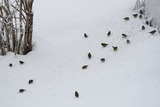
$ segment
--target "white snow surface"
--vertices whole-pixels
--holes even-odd
[[[155,29],[145,25],[145,19],[133,18],[132,14],[137,12],[133,10],[136,0],[121,0],[117,1],[113,0],[78,0],[80,1],[72,0],[35,0],[34,5],[34,50],[25,56],[21,55],[15,55],[12,53],[8,53],[7,56],[0,56],[0,107],[160,107],[160,35],[157,33],[153,35],[147,33]],[[126,44],[126,38],[122,38],[121,33],[125,33],[129,36],[127,37],[131,42],[130,44]],[[106,48],[102,48],[101,43],[105,42],[109,44]],[[78,91],[80,96],[77,99],[74,95],[74,91]],[[114,52],[111,46],[118,46],[118,51]],[[102,63],[99,59],[103,57],[106,58],[106,62]],[[87,55],[90,51],[93,57],[89,60]],[[87,70],[82,70],[82,66],[87,64],[88,66]],[[19,93],[20,88],[26,89],[25,93]],[[34,79],[33,84],[28,85],[28,80]],[[128,21],[124,21],[123,18],[127,16],[131,19]],[[146,28],[143,32],[140,27],[144,24]],[[110,29],[112,33],[110,37],[106,35]],[[20,60],[26,62],[22,65],[18,64]],[[88,38],[82,37],[85,32],[88,36]],[[13,63],[13,67],[8,67],[9,63]]]

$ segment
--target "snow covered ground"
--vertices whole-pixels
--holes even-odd
[[[77,1],[73,0],[58,0],[60,1],[52,0],[53,1],[45,0],[39,0],[34,2],[34,10],[35,14],[34,21],[34,50],[25,56],[19,55],[16,56],[10,52],[7,56],[0,56],[0,107],[70,107],[160,107],[160,59],[160,35],[157,33],[153,35],[149,34],[148,32],[154,29],[144,24],[146,20],[132,17],[132,14],[138,12],[133,10],[136,0],[122,0],[118,1],[112,0],[81,0]],[[101,45],[102,41],[109,44],[105,49]],[[74,94],[75,90],[79,92],[79,98],[75,98]],[[111,46],[118,46],[118,51],[114,52]],[[21,88],[27,89],[24,93],[18,93]],[[93,57],[89,60],[87,55],[90,51]],[[87,70],[82,70],[82,65],[88,65]],[[127,39],[121,36],[122,32],[128,35]],[[107,62],[103,63],[99,59],[105,57]],[[28,85],[28,80],[34,79],[33,84]],[[130,21],[123,21],[126,16],[130,17]],[[132,42],[129,44],[125,44],[128,38]],[[25,61],[23,65],[18,64],[20,60]],[[112,33],[110,37],[107,36],[109,29]],[[145,30],[141,30],[142,25],[145,25],[146,29]],[[87,33],[88,38],[83,37],[83,33]],[[8,67],[9,63],[13,63],[13,67]]]

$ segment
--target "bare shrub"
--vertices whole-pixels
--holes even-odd
[[[32,41],[33,23],[33,11],[32,13],[33,0],[2,0],[2,1],[0,4],[0,51],[2,55],[5,55],[7,51],[8,52],[10,51],[15,53],[16,54],[21,54],[25,55],[32,50]]]

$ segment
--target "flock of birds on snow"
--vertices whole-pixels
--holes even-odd
[[[140,10],[139,14],[132,14],[134,18],[140,17],[139,18],[141,19],[142,18],[144,13],[142,12],[144,11]],[[106,47],[110,44],[105,43],[101,43],[101,46],[105,48]],[[114,51],[118,51],[118,47],[116,46],[112,46],[113,50]],[[74,94],[77,99],[79,97],[79,93],[76,91],[75,90],[75,94]],[[19,89],[19,93],[22,93],[26,91],[26,89]],[[34,80],[32,79],[31,79],[28,81],[29,86],[31,83],[32,85]],[[154,34],[156,33],[156,30],[151,30],[153,31],[148,32],[153,35]],[[123,33],[122,36],[123,38],[127,38],[128,35]],[[88,58],[91,59],[92,57],[92,55],[89,51],[88,56]],[[85,65],[83,66],[82,67],[83,70],[87,69],[88,65]],[[104,63],[106,60],[105,58],[101,58],[100,61]],[[130,18],[129,17],[125,17],[124,19],[125,21],[129,21]],[[111,36],[111,31],[108,31],[107,36]],[[128,38],[126,41],[127,44],[130,44],[130,40]],[[84,38],[88,38],[88,36],[85,32],[84,34]],[[150,25],[150,22],[146,20],[146,25]],[[21,65],[25,63],[24,61],[19,61],[19,62]],[[10,62],[9,67],[12,67],[14,65],[11,63]],[[143,25],[141,29],[144,30],[145,30],[145,26]]]

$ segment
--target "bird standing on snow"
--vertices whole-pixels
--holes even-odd
[[[122,34],[122,35],[125,39],[127,36],[126,34]]]
[[[134,15],[132,16],[136,18],[138,15],[139,14],[131,14]]]
[[[83,67],[82,65],[82,69],[87,69],[88,65],[84,65]]]
[[[92,56],[91,53],[88,53],[88,57],[90,60]]]
[[[79,94],[76,90],[75,92],[75,97],[78,98],[79,96]]]
[[[24,89],[20,89],[19,92],[20,93],[22,93],[27,90]]]
[[[84,37],[87,38],[88,38],[87,34],[85,33],[84,32]]]
[[[113,50],[116,51],[118,50],[118,47],[116,47],[112,46]]]
[[[144,14],[142,10],[140,10],[140,14]]]
[[[11,63],[10,62],[9,67],[12,67],[14,65]]]
[[[101,58],[101,60],[100,58],[101,62],[105,62],[105,58]]]
[[[24,64],[24,62],[23,61],[19,61],[20,64]]]
[[[28,81],[29,84],[32,84],[33,82],[32,78],[31,80]]]
[[[149,25],[149,21],[146,21],[146,24]]]
[[[145,26],[142,26],[142,30],[145,30]]]
[[[125,17],[124,20],[127,21],[129,20],[129,17]]]
[[[100,44],[104,47],[105,47],[109,44],[103,43]]]
[[[111,31],[110,30],[107,34],[109,37],[111,35]]]
[[[142,17],[142,15],[139,15],[140,20]]]
[[[130,44],[130,40],[128,38],[126,42],[128,44]]]
[[[156,33],[156,30],[152,30],[154,31],[150,31],[149,33],[154,34]]]

